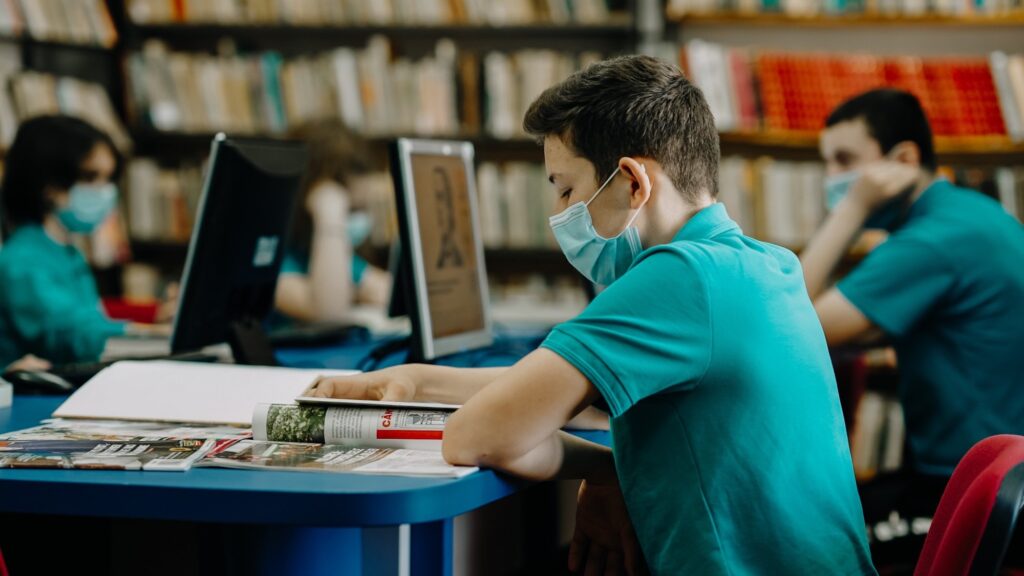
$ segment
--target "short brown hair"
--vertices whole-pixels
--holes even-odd
[[[289,250],[304,257],[309,255],[313,231],[313,221],[306,207],[306,201],[313,188],[324,181],[332,181],[348,186],[353,178],[373,172],[374,165],[365,140],[350,129],[339,118],[328,118],[307,122],[292,130],[288,136],[306,143],[309,158],[300,188],[300,197],[293,211],[289,236]]]
[[[624,156],[649,157],[659,162],[675,186],[688,201],[695,201],[703,190],[716,197],[720,154],[718,135],[710,109],[699,88],[690,82],[677,67],[655,58],[646,56],[622,56],[597,63],[573,74],[560,83],[545,90],[531,105],[524,118],[523,126],[527,133],[541,140],[550,135],[558,136],[570,148],[595,166],[598,181],[603,181],[616,170],[619,159]]]

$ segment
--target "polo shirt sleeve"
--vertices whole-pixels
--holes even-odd
[[[285,252],[282,261],[280,272],[281,275],[291,274],[296,275],[304,275],[308,272],[307,268],[296,254],[289,252]]]
[[[955,279],[954,271],[938,249],[928,242],[915,238],[903,238],[894,236],[871,252],[865,260],[838,284],[838,288],[845,298],[877,326],[890,335],[898,338],[905,335],[935,307],[953,286]]]
[[[676,250],[664,250],[650,253],[594,299],[578,317],[555,327],[542,346],[558,354],[584,374],[603,396],[613,416],[618,416],[643,399],[664,392],[688,390],[698,385],[710,363],[712,338],[707,283],[699,267],[686,255]]]
[[[29,347],[34,354],[56,363],[94,361],[99,358],[109,337],[124,334],[126,324],[109,320],[101,310],[97,301],[91,306],[83,306],[79,296],[70,292],[68,288],[54,282],[43,273],[30,267],[6,274],[0,304],[23,347]]]

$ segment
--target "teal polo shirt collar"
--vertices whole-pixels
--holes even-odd
[[[688,241],[707,239],[729,232],[742,233],[740,227],[728,216],[725,205],[720,202],[716,202],[704,208],[695,214],[680,230],[674,237],[673,241]]]

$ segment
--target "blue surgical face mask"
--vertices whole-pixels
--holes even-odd
[[[608,185],[618,173],[617,169],[602,185],[588,201],[576,203],[548,220],[556,240],[569,261],[576,269],[593,283],[607,286],[626,272],[642,249],[639,232],[633,223],[639,213],[634,214],[621,233],[611,238],[605,238],[599,235],[593,225],[588,206]]]
[[[118,190],[116,185],[112,183],[100,184],[86,184],[80,183],[72,186],[69,192],[69,201],[67,206],[58,210],[56,214],[60,222],[69,232],[87,234],[92,232],[107,219],[116,206],[118,197]]]
[[[905,209],[906,194],[901,194],[877,208],[872,213],[865,221],[864,228],[888,230],[892,230],[899,222]],[[848,194],[853,185],[861,175],[856,169],[839,174],[826,177],[824,183],[826,202],[829,211],[833,211]]]
[[[860,176],[860,172],[856,170],[852,170],[842,173],[826,177],[824,181],[825,195],[826,205],[829,211],[833,211],[848,194],[853,184]]]
[[[362,211],[353,211],[348,214],[347,223],[347,233],[353,247],[358,247],[368,238],[372,230],[373,223],[369,213]]]

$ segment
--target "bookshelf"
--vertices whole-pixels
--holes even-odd
[[[858,28],[955,27],[1000,28],[1024,26],[1024,10],[1016,10],[994,15],[945,15],[937,14],[905,15],[878,13],[846,14],[824,14],[746,13],[729,11],[681,14],[669,11],[667,20],[676,26],[748,26],[800,28]]]
[[[608,16],[599,22],[564,22],[522,21],[501,25],[482,23],[411,25],[406,22],[355,24],[341,22],[285,24],[276,20],[243,24],[232,20],[179,22],[163,21],[134,21],[126,3],[114,0],[110,4],[120,25],[121,42],[119,48],[126,62],[159,42],[169,54],[232,58],[272,53],[280,55],[286,66],[290,61],[305,62],[340,49],[369,50],[369,43],[382,37],[389,42],[389,58],[415,62],[438,56],[439,41],[449,41],[457,48],[458,56],[471,55],[484,83],[484,56],[492,52],[511,54],[533,50],[575,55],[590,53],[606,55],[635,52],[638,33],[634,19],[634,0],[610,0]],[[125,115],[135,147],[135,156],[153,159],[165,168],[198,161],[207,153],[212,136],[226,126],[195,126],[157,129],[133,99],[131,65],[126,65],[123,74]],[[479,129],[467,129],[461,118],[457,128],[423,133],[402,129],[396,132],[375,130],[364,133],[376,156],[384,160],[387,141],[396,136],[415,136],[469,140],[475,145],[478,161],[492,163],[528,163],[539,166],[543,161],[543,149],[530,139],[516,133],[516,129],[495,130],[487,121],[485,106],[493,110],[495,103],[480,101],[477,109]],[[555,247],[487,247],[486,252],[491,277],[501,282],[519,276],[578,277]],[[133,258],[172,273],[182,266],[187,245],[179,240],[132,239]],[[240,130],[223,129],[231,135],[281,139],[293,123],[290,116],[287,128]],[[387,266],[387,251],[368,247],[365,256],[377,265]],[[465,95],[463,86],[458,85],[460,106]],[[573,0],[565,4],[581,4],[592,0]],[[511,116],[520,114],[513,108]]]
[[[814,132],[803,132],[762,131],[758,132],[730,132],[720,133],[720,141],[723,155],[740,155],[753,157],[766,155],[782,159],[812,161],[819,161],[818,134]],[[937,155],[941,164],[997,165],[1010,165],[1024,162],[1024,143],[1011,141],[1008,137],[980,136],[978,137],[937,137],[935,141]]]

